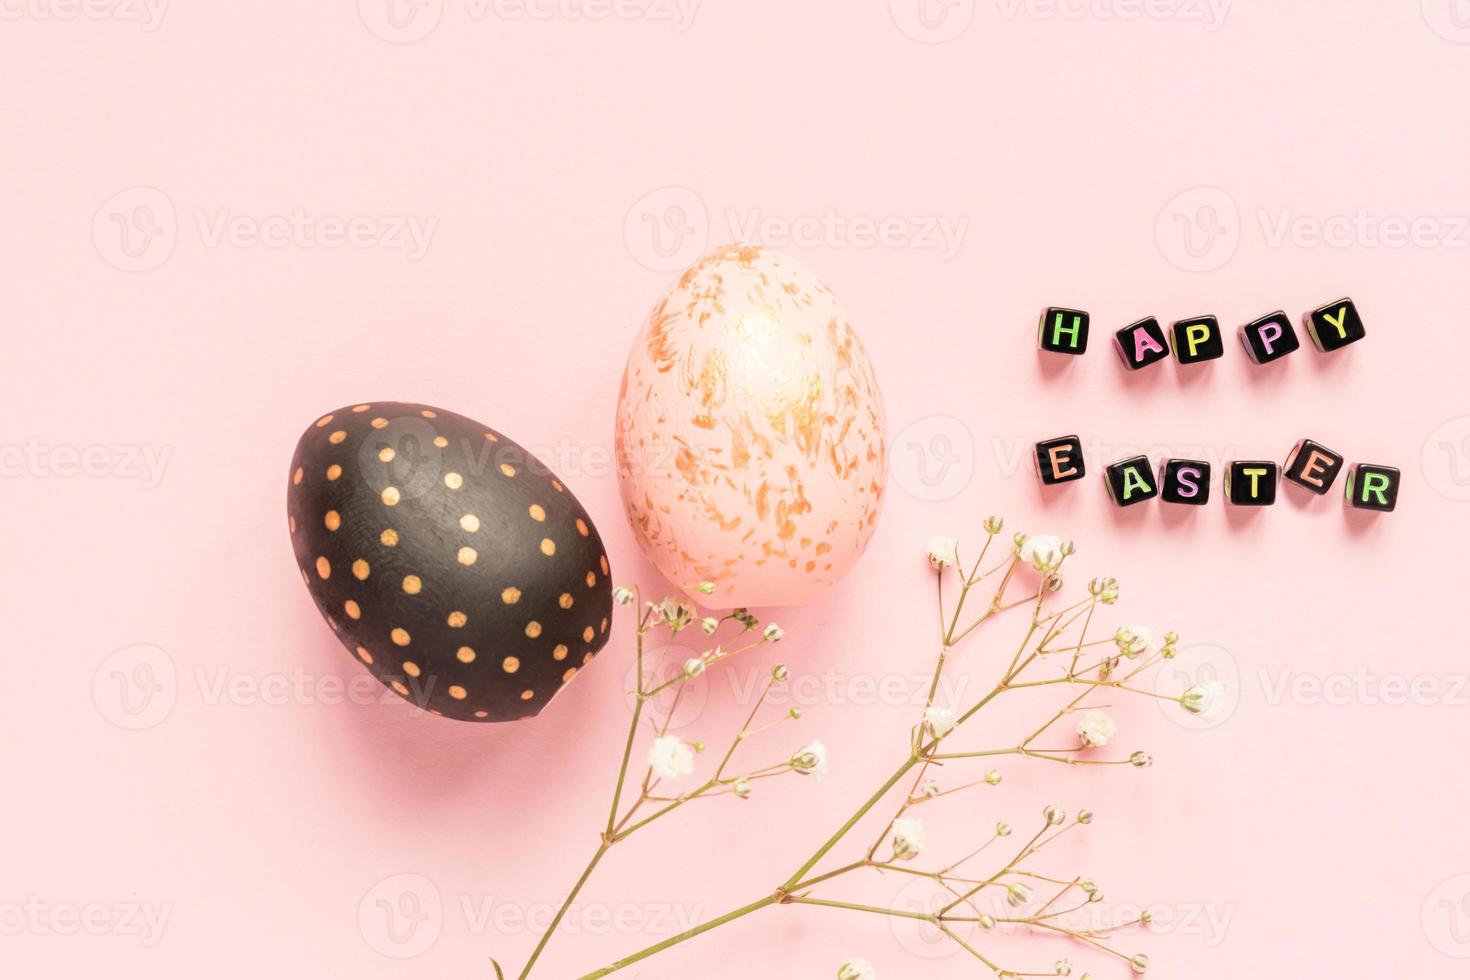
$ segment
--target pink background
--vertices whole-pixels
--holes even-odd
[[[821,603],[779,612],[793,672],[820,680],[788,696],[807,716],[752,754],[780,755],[812,735],[832,746],[833,775],[691,810],[611,856],[538,976],[571,977],[772,888],[888,770],[913,719],[910,684],[929,658],[932,596],[919,552],[933,532],[974,539],[984,514],[1077,539],[1079,571],[1123,580],[1119,620],[1180,630],[1187,649],[1171,685],[1223,675],[1233,707],[1198,733],[1146,702],[1119,704],[1119,749],[1148,748],[1159,760],[1148,772],[1008,765],[1003,788],[960,798],[929,830],[935,852],[953,853],[1000,818],[1029,827],[1044,802],[1098,810],[1098,823],[1047,867],[1097,878],[1115,911],[1137,901],[1155,909],[1156,935],[1125,938],[1164,977],[1459,975],[1470,955],[1462,548],[1470,493],[1465,201],[1470,12],[1447,0],[1204,4],[1191,0],[951,3],[870,3],[704,2],[682,26],[640,0],[603,19],[579,7],[436,0],[395,22],[380,2],[173,4],[146,24],[131,3],[0,5],[0,315],[7,343],[0,407],[4,505],[7,797],[0,895],[0,970],[9,976],[482,978],[490,954],[516,965],[594,845],[623,726],[630,625],[544,715],[512,728],[451,724],[331,688],[363,675],[318,619],[291,563],[283,510],[285,467],[300,428],[332,406],[377,398],[434,402],[485,420],[544,452],[598,520],[619,580],[658,588],[622,517],[609,461],[614,404],[626,347],[674,268],[758,218],[755,236],[790,249],[829,282],[864,337],[886,395],[894,468],[885,515],[858,569]],[[1300,436],[1405,471],[1399,512],[1368,518],[1288,489],[1269,512],[1113,510],[1098,477],[1043,495],[1024,461],[1030,442],[1070,431],[1094,444],[1093,467],[1131,451],[1281,459]],[[843,956],[866,955],[884,978],[981,976],[964,955],[874,917],[794,908],[766,913],[628,971],[636,977],[831,977]],[[1368,340],[1331,358],[1307,348],[1271,370],[1249,366],[1232,336],[1225,359],[1187,379],[1172,363],[1129,378],[1105,341],[1135,317],[1216,313],[1229,327],[1279,307],[1294,315],[1347,292],[1362,307]],[[1034,351],[1037,312],[1053,302],[1092,311],[1095,349],[1076,363],[1049,367]],[[716,740],[770,657],[713,674],[707,704],[682,730]],[[328,248],[296,231],[263,246],[249,232],[298,211],[304,223],[364,217],[354,243]],[[1076,946],[1046,941],[1008,965],[1042,970],[1064,954],[1102,978],[1122,971]],[[423,254],[403,248],[393,216],[435,223]],[[956,249],[933,248],[934,218],[965,227]],[[921,901],[886,878],[866,898]],[[168,915],[150,935],[127,909]]]

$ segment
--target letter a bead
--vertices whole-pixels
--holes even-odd
[[[1109,495],[1118,506],[1125,507],[1153,498],[1159,493],[1151,464],[1147,457],[1140,455],[1116,462],[1106,467],[1105,480]]]
[[[1385,512],[1393,511],[1396,506],[1401,474],[1398,468],[1373,464],[1359,463],[1349,467],[1346,483],[1347,502],[1354,507]]]
[[[1344,462],[1344,457],[1325,447],[1306,438],[1297,443],[1286,463],[1284,477],[1318,495],[1323,495],[1330,489]]]
[[[1225,479],[1225,494],[1231,503],[1244,506],[1262,506],[1275,504],[1279,466],[1273,462],[1265,461],[1233,461],[1228,464]]]
[[[1365,330],[1357,310],[1351,299],[1343,298],[1304,315],[1303,323],[1317,348],[1325,353],[1336,350],[1362,339],[1365,335]]]
[[[1115,332],[1115,345],[1120,356],[1130,370],[1136,370],[1168,357],[1169,353],[1167,338],[1157,319],[1150,316]]]
[[[1248,354],[1255,363],[1262,364],[1278,359],[1298,349],[1300,342],[1291,322],[1283,311],[1279,311],[1251,322],[1240,328],[1240,336]]]
[[[1035,461],[1037,472],[1043,484],[1052,485],[1081,479],[1085,474],[1085,467],[1080,439],[1074,435],[1038,442],[1035,447]]]
[[[1085,353],[1088,341],[1089,315],[1086,311],[1053,307],[1045,310],[1040,321],[1039,341],[1042,349],[1054,352],[1076,355]]]

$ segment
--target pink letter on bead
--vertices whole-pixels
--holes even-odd
[[[1260,338],[1265,351],[1268,356],[1274,353],[1274,342],[1282,337],[1282,329],[1279,323],[1266,323],[1261,329],[1260,334]]]
[[[1145,357],[1149,349],[1162,353],[1165,349],[1157,343],[1145,330],[1138,330],[1134,332],[1135,350],[1134,362],[1141,362]]]

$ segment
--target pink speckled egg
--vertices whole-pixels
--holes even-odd
[[[630,352],[618,400],[616,446],[622,495],[634,532],[645,554],[672,583],[688,592],[704,581],[714,582],[716,592],[702,601],[717,607],[784,605],[809,602],[842,577],[860,557],[874,529],[882,501],[886,470],[883,404],[870,361],[857,334],[827,287],[789,255],[752,245],[728,245],[712,251],[687,271],[653,309]]]

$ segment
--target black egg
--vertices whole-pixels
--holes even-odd
[[[526,450],[497,431],[456,413],[417,404],[390,402],[349,406],[327,414],[308,427],[297,446],[288,477],[288,523],[296,561],[314,601],[340,640],[381,682],[428,711],[465,721],[509,721],[537,714],[607,641],[612,610],[608,560],[598,532],[583,507],[559,479]]]

